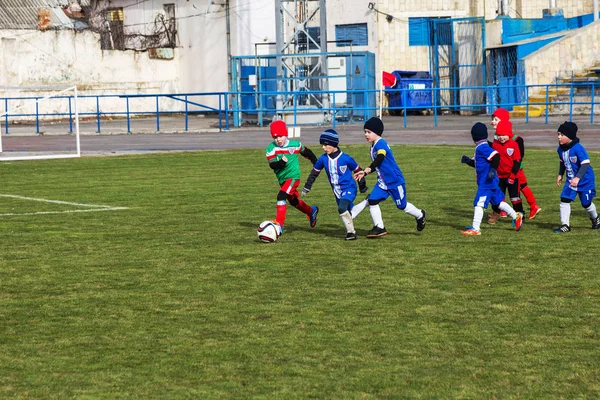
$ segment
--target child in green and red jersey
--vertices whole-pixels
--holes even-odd
[[[311,227],[315,227],[317,222],[317,216],[319,209],[315,206],[311,207],[307,203],[300,199],[297,189],[300,183],[301,172],[298,157],[300,155],[309,160],[314,165],[317,159],[313,152],[296,140],[289,140],[287,127],[284,121],[278,120],[270,124],[270,130],[273,141],[266,149],[266,156],[270,166],[276,174],[280,186],[280,190],[277,196],[276,220],[283,229],[286,217],[287,201],[300,211],[307,215]]]

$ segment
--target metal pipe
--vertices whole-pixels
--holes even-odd
[[[498,0],[498,15],[501,16],[508,16],[509,14],[509,5],[508,0]]]
[[[599,7],[598,6],[598,0],[593,0],[594,19],[594,21],[596,21],[598,20]]]

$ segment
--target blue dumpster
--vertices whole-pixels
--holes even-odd
[[[396,70],[391,73],[396,77],[395,85],[385,90],[389,97],[390,114],[401,114],[406,106],[407,111],[421,111],[433,108],[432,96],[433,98],[432,87],[433,79],[428,71],[408,71]]]

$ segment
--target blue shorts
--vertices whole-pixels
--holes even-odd
[[[505,200],[505,196],[499,187],[492,188],[490,187],[483,187],[479,186],[473,204],[475,206],[479,206],[485,209],[490,203],[494,206],[498,205]]]
[[[382,189],[379,185],[376,185],[372,191],[369,196],[369,200],[375,200],[382,201],[386,199],[390,196],[392,197],[397,207],[402,210],[407,206],[405,183],[395,187],[391,187],[386,190]]]
[[[578,187],[574,190],[569,184],[565,184],[561,193],[561,198],[565,198],[574,201],[578,194],[582,206],[588,206],[596,196],[595,186],[588,185],[584,187]]]
[[[340,199],[339,197],[334,196],[338,207],[341,200],[345,200],[349,201],[349,207],[348,211],[352,210],[353,206],[354,206],[353,201],[355,200],[356,196],[356,190],[352,191],[353,190],[349,190],[342,192]]]

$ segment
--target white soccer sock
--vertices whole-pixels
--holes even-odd
[[[365,199],[358,204],[353,206],[352,210],[351,211],[351,215],[353,219],[357,217],[364,209],[368,204],[368,200],[366,199]]]
[[[421,210],[417,208],[412,204],[407,202],[406,209],[405,207],[404,212],[416,218],[420,218],[423,216]]]
[[[513,219],[517,218],[516,217],[516,213],[512,207],[507,203],[504,201],[502,201],[498,206],[500,210],[506,212],[508,216],[509,216]]]
[[[475,206],[474,209],[474,214],[473,221],[472,225],[473,229],[479,231],[484,213],[484,209],[483,208],[479,206]]]
[[[378,204],[375,205],[371,205],[370,204],[369,209],[374,225],[380,228],[384,228],[384,226],[382,218],[382,214],[380,208]]]
[[[596,207],[593,202],[592,204],[588,207],[586,209],[590,218],[594,219],[598,217],[597,210],[596,212]]]
[[[560,215],[561,225],[565,225],[570,226],[570,222],[571,204],[568,202],[561,202],[560,205]]]
[[[343,212],[345,213],[340,214],[340,215],[348,233],[355,233],[355,230],[353,222],[352,215],[347,211]]]

